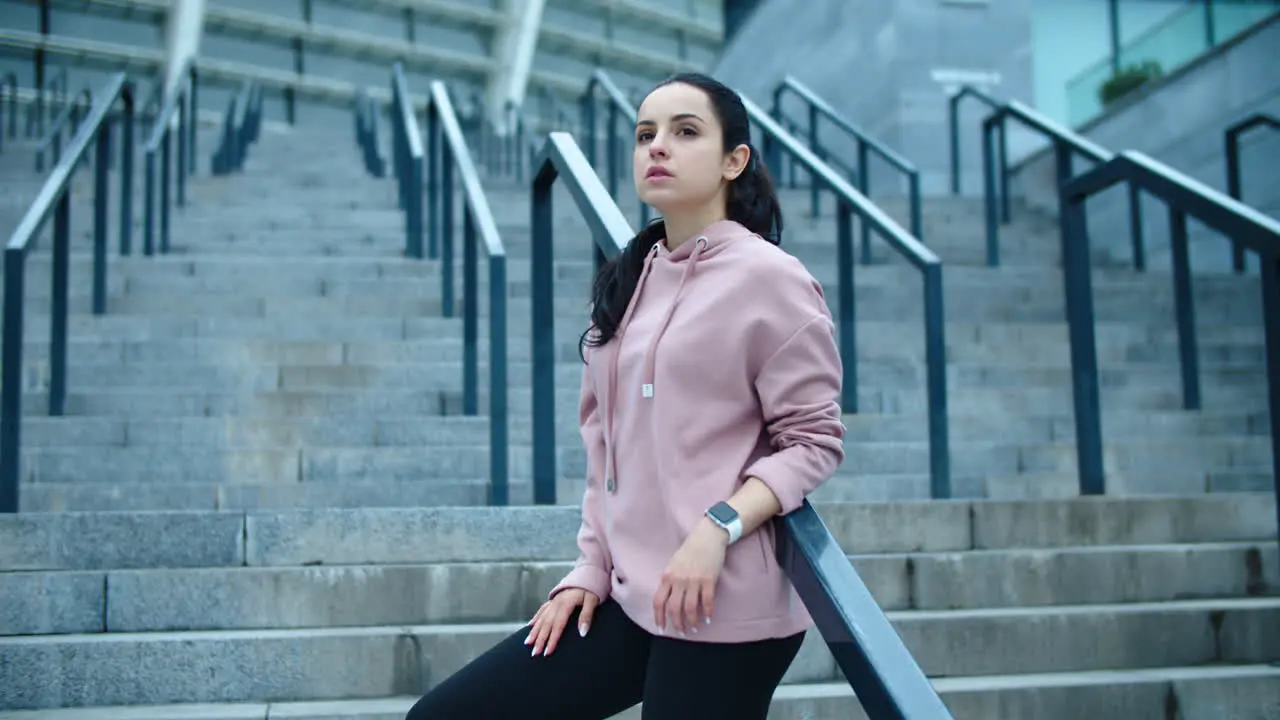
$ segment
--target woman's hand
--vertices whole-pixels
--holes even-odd
[[[532,656],[544,655],[548,656],[553,652],[574,609],[581,606],[578,631],[582,638],[586,636],[595,609],[599,603],[599,598],[593,593],[577,588],[566,588],[542,605],[530,622],[532,629],[524,644],[533,646]]]
[[[676,632],[683,634],[687,631],[696,633],[698,625],[709,624],[714,610],[716,584],[724,565],[729,533],[704,517],[672,558],[662,576],[653,600],[654,617],[656,625],[665,631],[668,625]]]

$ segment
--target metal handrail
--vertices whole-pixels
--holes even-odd
[[[948,118],[950,142],[950,170],[952,195],[959,195],[961,191],[960,172],[961,159],[960,154],[958,109],[961,101],[967,97],[974,98],[992,110],[997,110],[1004,104],[985,92],[971,86],[963,86],[955,93],[951,95],[948,101]],[[1007,139],[1004,126],[1001,126],[1000,163],[1002,170],[1007,168]],[[1001,189],[1001,197],[1007,197],[1007,173],[1003,178]]]
[[[1280,120],[1268,114],[1259,112],[1251,115],[1230,126],[1224,133],[1227,187],[1229,196],[1239,201],[1242,197],[1241,176],[1239,156],[1239,139],[1242,135],[1255,128],[1264,127],[1280,130]],[[1245,269],[1244,248],[1237,242],[1232,242],[1233,267],[1237,273],[1243,273]]]
[[[489,345],[490,505],[509,505],[509,445],[507,341],[507,256],[492,212],[446,86],[441,81],[432,81],[427,110],[427,132],[430,145],[439,148],[438,162],[428,187],[434,197],[428,206],[441,214],[430,218],[431,232],[440,234],[443,297],[446,317],[452,316],[454,288],[453,279],[454,177],[456,171],[463,195],[463,360],[463,414],[478,415],[479,377],[479,309],[478,246],[483,242],[488,264]]]
[[[1099,400],[1099,388],[1088,230],[1084,209],[1085,200],[1123,182],[1164,200],[1169,210],[1176,312],[1185,406],[1192,410],[1199,407],[1198,357],[1195,315],[1188,256],[1187,219],[1188,215],[1260,256],[1261,266],[1274,476],[1277,496],[1280,500],[1280,222],[1245,204],[1138,152],[1124,152],[1079,176],[1062,183],[1059,188],[1064,256],[1063,260],[1071,353],[1080,491],[1084,494],[1104,494],[1105,486]]]
[[[773,521],[777,539],[776,555],[868,716],[879,719],[942,720],[952,717],[853,566],[808,500],[794,511]],[[570,134],[555,131],[548,136],[538,160],[532,190],[533,212],[531,281],[533,312],[533,435],[535,503],[556,503],[555,357],[552,187],[561,178],[589,227],[596,250],[612,258],[621,252],[635,234]]]
[[[998,106],[982,123],[984,192],[987,265],[996,268],[1000,263],[1000,244],[996,204],[997,184],[993,153],[996,131],[1000,132],[1002,139],[1006,137],[1008,120],[1013,120],[1045,137],[1054,147],[1057,185],[1060,185],[1073,176],[1072,166],[1074,158],[1079,156],[1092,163],[1103,163],[1112,159],[1113,153],[1017,101],[1009,101]],[[1139,270],[1145,269],[1140,190],[1132,184],[1129,188],[1130,225],[1134,267]],[[1007,166],[1000,168],[1000,174],[1005,186],[1001,193],[1006,207],[1004,221],[1008,221]]]
[[[841,131],[855,139],[857,161],[856,186],[863,195],[870,195],[869,156],[873,153],[905,175],[908,182],[911,233],[918,239],[923,239],[923,228],[921,202],[920,173],[913,163],[875,139],[842,116],[831,105],[794,77],[788,75],[774,88],[771,114],[775,120],[783,119],[782,100],[788,92],[798,97],[807,106],[809,147],[820,155],[829,155],[819,142],[818,130],[819,116],[824,117]],[[862,237],[863,264],[871,264],[869,230],[864,227]],[[811,185],[811,212],[816,217],[819,213],[819,187]]]
[[[83,94],[78,95],[75,101],[63,103],[49,130],[37,145],[35,156],[35,172],[43,172],[45,165],[45,152],[52,147],[53,162],[55,165],[60,162],[61,155],[63,128],[68,129],[68,138],[76,132],[77,118],[77,110],[81,99],[87,96],[90,107],[92,103],[92,93],[86,87]]]
[[[406,256],[418,259],[424,258],[423,225],[423,179],[425,154],[420,130],[405,77],[402,63],[397,63],[393,66],[391,80],[392,108],[391,116],[392,134],[392,163],[397,182],[399,208],[405,211]],[[438,257],[439,249],[434,243],[435,235],[431,236],[432,243],[426,248],[426,254],[431,260]],[[431,157],[435,157],[434,148]]]
[[[63,416],[67,392],[67,355],[70,265],[70,216],[74,175],[93,146],[94,152],[94,177],[92,311],[96,316],[106,313],[107,271],[108,173],[111,144],[111,111],[118,101],[125,107],[119,128],[125,139],[121,171],[121,233],[127,233],[132,219],[131,193],[132,181],[131,153],[134,116],[133,86],[122,73],[116,73],[104,84],[82,127],[71,139],[67,152],[49,174],[34,202],[29,208],[6,244],[4,262],[3,341],[0,359],[0,513],[16,513],[19,508],[23,374],[26,262],[51,216],[53,221],[52,297],[50,351],[49,416]]]
[[[193,61],[189,59],[184,65],[180,75],[182,79],[172,93],[165,93],[144,147],[145,154],[144,221],[144,254],[151,256],[155,248],[156,156],[160,152],[160,253],[168,253],[170,248],[171,215],[171,177],[172,127],[176,115],[178,124],[176,202],[176,207],[186,207],[186,177],[194,173],[197,88],[198,83],[197,72]]]
[[[842,386],[842,404],[845,412],[858,412],[857,352],[852,227],[854,215],[922,273],[923,285],[931,498],[951,498],[944,301],[943,294],[942,263],[933,252],[816,156],[812,150],[786,131],[750,99],[742,97],[749,118],[760,128],[764,137],[762,152],[770,167],[778,167],[784,151],[809,171],[814,183],[831,191],[837,199],[837,244],[839,332],[844,379]]]
[[[620,117],[634,127],[637,120],[637,111],[621,90],[603,70],[597,69],[592,74],[587,86],[579,100],[583,129],[586,140],[586,156],[591,166],[596,167],[598,144],[596,133],[597,128],[596,107],[596,88],[603,89],[608,110],[606,125],[606,144],[607,166],[605,170],[606,187],[611,198],[617,201],[620,170],[620,151],[616,129]],[[649,222],[651,211],[648,205],[640,201],[639,222],[642,226]],[[597,263],[602,257],[597,255]]]

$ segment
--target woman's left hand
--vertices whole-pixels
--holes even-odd
[[[709,623],[714,610],[716,584],[724,564],[728,540],[727,532],[704,517],[674,555],[661,577],[659,586],[653,600],[654,618],[658,628],[665,630],[669,627],[677,633],[696,632],[699,625]]]

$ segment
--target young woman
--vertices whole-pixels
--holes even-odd
[[[640,702],[646,720],[765,719],[773,693],[799,650],[810,618],[775,559],[772,518],[798,508],[803,498],[831,475],[843,459],[843,428],[838,400],[842,378],[833,325],[820,287],[799,262],[776,247],[783,220],[768,172],[750,144],[748,115],[737,94],[703,74],[675,75],[648,94],[639,109],[634,148],[634,181],[640,197],[664,217],[640,231],[621,255],[601,269],[594,283],[591,325],[585,336],[579,421],[589,460],[577,562],[528,625],[439,685],[408,713],[409,720],[485,719],[604,720]]]

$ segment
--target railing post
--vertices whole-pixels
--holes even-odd
[[[442,315],[448,319],[454,316],[454,279],[453,275],[454,255],[453,231],[454,227],[453,164],[454,160],[452,147],[446,142],[440,142],[440,161],[438,169],[440,188],[440,216],[438,226],[440,233],[442,287]]]
[[[808,108],[808,118],[809,126],[808,131],[810,147],[817,153],[819,149],[818,130],[818,109],[810,102]],[[810,209],[811,217],[820,217],[820,202],[817,178],[811,174],[810,189]],[[857,145],[860,159],[862,156],[863,142],[859,138]],[[864,249],[864,262],[869,262],[869,258],[865,258],[865,247]]]
[[[25,251],[21,249],[5,249],[4,258],[3,351],[0,366],[0,455],[0,513],[17,513],[20,506],[20,444],[21,436],[25,281]]]
[[[855,268],[852,225],[853,219],[853,210],[844,200],[838,200],[836,209],[837,229],[837,257],[838,273],[837,302],[843,379],[841,404],[845,413],[859,413],[857,368],[858,364],[856,329],[856,297],[854,280]]]
[[[135,145],[135,111],[132,85],[126,85],[122,98],[124,105],[124,117],[121,127],[121,172],[120,183],[121,187],[120,202],[120,253],[124,256],[130,255],[132,250],[133,191],[134,187],[133,169]]]
[[[199,121],[198,90],[199,79],[197,70],[193,64],[189,71],[188,100],[190,107],[188,136],[188,173],[194,175],[197,171],[197,133]]]
[[[474,218],[469,211],[464,211],[463,218],[463,414],[474,417],[478,412],[478,330],[479,318],[478,295],[478,253]]]
[[[178,101],[178,119],[179,123],[177,144],[176,201],[176,206],[180,208],[185,207],[186,197],[186,182],[188,162],[187,157],[188,150],[187,145],[188,137],[187,126],[188,118],[185,97]]]
[[[911,224],[912,232],[917,240],[924,242],[920,178],[918,170],[909,174],[908,178],[910,203],[911,209]]]
[[[923,268],[924,314],[929,439],[930,443],[930,477],[931,499],[947,499],[952,497],[949,448],[949,414],[947,398],[947,359],[945,335],[944,293],[941,263],[936,263]]]
[[[1000,254],[996,199],[996,180],[994,162],[994,143],[995,121],[1003,115],[999,113],[990,117],[983,123],[982,130],[983,175],[984,187],[984,203],[987,245],[986,252],[988,267],[998,267],[1000,263]]]
[[[428,122],[426,154],[424,160],[427,167],[418,169],[419,184],[425,183],[427,190],[427,257],[434,260],[438,258],[440,253],[440,214],[442,173],[441,168],[441,131],[439,118],[433,114]],[[407,162],[411,165],[421,166],[422,163],[415,162],[408,155],[408,145],[406,137],[406,152]],[[423,190],[419,186],[418,195]]]
[[[417,259],[422,259],[424,254],[423,241],[423,226],[424,222],[423,213],[423,178],[424,172],[431,173],[430,168],[424,168],[424,162],[411,156],[406,158],[407,179],[406,230],[408,237],[408,256]],[[435,255],[434,250],[430,256],[434,259]]]
[[[1280,529],[1280,259],[1275,255],[1259,255],[1264,318],[1270,428],[1272,444],[1272,457],[1273,479],[1276,501],[1277,525]],[[8,384],[8,335],[6,335],[5,375],[6,393]],[[8,313],[6,305],[6,324],[8,321]]]
[[[1134,268],[1138,271],[1144,271],[1146,266],[1144,233],[1143,229],[1140,188],[1134,183],[1128,183],[1128,188],[1132,249]]]
[[[1236,200],[1241,200],[1242,193],[1238,141],[1239,127],[1233,127],[1226,132],[1225,139],[1225,144],[1227,183],[1227,190],[1229,195]],[[1231,240],[1232,260],[1233,268],[1237,274],[1241,274],[1245,271],[1246,261],[1243,245],[1233,238]]]
[[[951,182],[951,189],[952,195],[958,196],[960,192],[960,156],[958,118],[957,116],[958,104],[963,95],[963,91],[953,94],[948,101],[948,113],[950,144]]]
[[[489,265],[490,320],[489,341],[490,345],[489,366],[491,473],[492,478],[490,504],[496,506],[505,506],[509,504],[508,370],[507,365],[507,277],[505,256],[490,255],[488,259]],[[553,493],[550,502],[554,503],[555,498]]]
[[[1100,495],[1105,493],[1105,483],[1095,330],[1092,292],[1090,247],[1084,199],[1069,196],[1066,191],[1071,172],[1071,148],[1061,141],[1055,141],[1055,150],[1058,179],[1062,252],[1071,361],[1079,484],[1081,495]]]
[[[50,337],[50,379],[48,403],[48,415],[57,417],[64,414],[66,394],[66,366],[69,289],[70,241],[70,208],[71,192],[69,188],[57,202],[54,219],[52,270],[52,299]]]
[[[144,208],[144,227],[143,252],[146,257],[154,254],[155,219],[156,183],[156,155],[153,149],[147,148],[145,155]]]
[[[582,120],[586,142],[586,156],[589,163],[594,167],[596,166],[597,150],[597,134],[596,109],[594,101],[594,85],[591,85],[582,98]]]
[[[161,254],[167,254],[170,249],[170,238],[171,220],[170,216],[171,198],[170,192],[172,157],[171,138],[172,134],[167,127],[162,136],[161,146],[160,191],[160,244],[159,249]]]
[[[94,170],[94,212],[93,235],[94,244],[93,255],[92,310],[94,315],[102,315],[106,312],[107,270],[109,178],[110,136],[110,123],[104,123],[100,127],[97,134]]]
[[[858,188],[863,195],[869,197],[870,191],[869,168],[870,161],[868,148],[865,142],[859,138],[857,142]],[[864,265],[870,265],[872,261],[871,232],[869,224],[860,218],[859,222],[860,228],[862,261]]]
[[[1170,205],[1169,212],[1176,320],[1178,335],[1184,409],[1199,410],[1201,406],[1193,287],[1190,274],[1186,214],[1181,210]]]
[[[999,124],[999,142],[998,146],[999,160],[998,158],[1000,184],[999,188],[1002,222],[1007,225],[1011,220],[1011,212],[1009,186],[1008,143],[1008,130],[1007,115],[1002,114]]]
[[[554,307],[552,179],[540,168],[533,183],[531,203],[531,276],[532,400],[533,504],[554,504],[556,500],[557,475],[555,397],[555,368],[557,341],[554,319]]]
[[[606,152],[608,159],[608,165],[606,181],[609,195],[616,203],[618,199],[618,147],[617,132],[618,110],[616,103],[611,100],[608,104],[608,112],[606,126]]]

